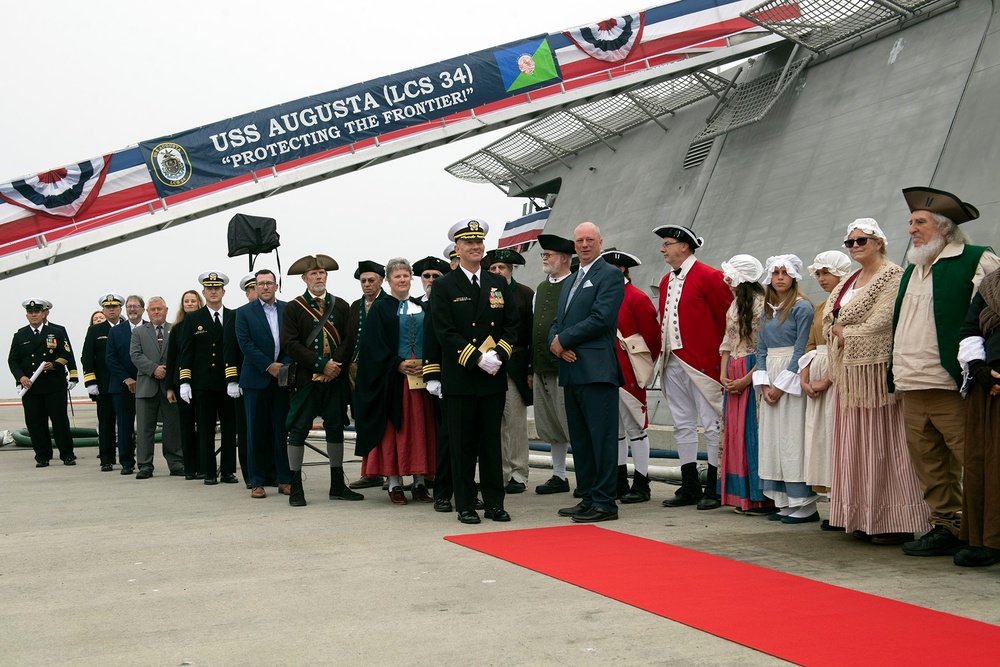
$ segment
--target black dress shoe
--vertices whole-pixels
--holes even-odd
[[[484,511],[484,517],[497,522],[508,522],[511,520],[511,516],[503,508],[492,508]]]
[[[434,511],[438,512],[447,513],[454,511],[452,503],[449,499],[444,498],[440,498],[435,500],[433,506]]]
[[[478,510],[484,510],[485,506],[483,500],[477,497],[476,501],[475,502],[475,509]]]
[[[120,472],[120,474],[124,476],[126,475],[130,475],[134,474],[134,467],[130,466],[126,467],[127,466],[123,466]]]
[[[102,464],[100,468],[101,472],[106,472],[113,471],[113,466],[110,464]]]
[[[479,516],[477,512],[472,510],[466,510],[468,511],[458,512],[458,519],[461,523],[466,524],[479,524],[481,521]]]
[[[195,480],[198,478],[196,474],[185,474],[185,480]]]
[[[40,468],[47,467],[51,464],[46,460],[38,460],[40,461],[36,461],[36,468]]]
[[[712,497],[705,495],[697,503],[696,510],[711,510],[721,508],[721,503],[719,498]]]
[[[522,493],[526,490],[526,485],[513,479],[511,479],[507,484],[505,488],[505,494],[517,494]]]
[[[169,476],[186,476],[185,471],[182,469],[178,470],[171,470],[169,474]]]
[[[557,513],[559,516],[568,517],[574,517],[591,511],[593,505],[584,505],[582,502],[572,507],[559,509]]]
[[[206,485],[216,485],[218,484],[218,480],[214,477],[208,478],[210,477],[205,477],[203,483]]]
[[[230,473],[221,475],[220,480],[222,483],[231,484],[235,484],[239,483],[239,481],[235,474]]]
[[[591,507],[589,511],[572,517],[572,521],[576,523],[593,523],[614,520],[618,520],[618,513],[606,510],[596,507]]]
[[[136,479],[148,479],[152,477],[152,471],[147,469],[141,469],[136,475]]]
[[[200,473],[200,472],[195,474],[195,479],[202,480],[204,480],[206,476],[205,475],[204,473]]]
[[[535,493],[545,495],[559,493],[565,493],[570,491],[570,487],[568,481],[557,476],[553,475],[550,479],[535,488]]]
[[[682,491],[678,491],[674,496],[663,501],[661,506],[668,507],[679,507],[693,505],[697,505],[701,499],[701,497],[690,495]]]
[[[64,459],[62,463],[66,466],[75,466],[76,464],[76,459],[74,458],[70,458],[68,459]]]

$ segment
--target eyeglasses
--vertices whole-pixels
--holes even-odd
[[[871,237],[862,237],[857,239],[848,239],[844,241],[844,246],[849,249],[854,247],[856,243],[860,248],[867,244]]]
[[[542,259],[549,259],[556,256],[557,254],[558,253],[550,252],[543,252],[539,254]]]
[[[441,276],[443,274],[436,272],[425,272],[421,274],[421,278],[428,279],[435,279]]]
[[[276,282],[265,282],[261,281],[263,282],[257,282],[256,285],[257,288],[271,288],[276,286]]]
[[[380,279],[376,278],[361,278],[360,280],[361,284],[375,283]]]
[[[666,241],[661,244],[661,248],[666,248],[681,243],[680,241],[668,242]]]

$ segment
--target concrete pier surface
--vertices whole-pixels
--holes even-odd
[[[324,665],[328,664],[489,665],[671,664],[748,666],[785,664],[780,660],[602,596],[445,541],[447,535],[563,525],[555,510],[575,503],[569,495],[539,496],[532,489],[551,475],[547,469],[532,469],[527,493],[506,498],[513,522],[466,526],[424,504],[392,505],[384,491],[367,488],[364,502],[330,501],[326,460],[311,451],[306,456],[306,507],[294,508],[271,487],[265,500],[253,500],[242,484],[209,486],[168,475],[158,447],[152,480],[99,472],[96,448],[78,448],[78,466],[35,469],[31,450],[7,445],[0,450],[0,665]],[[1000,568],[957,569],[949,558],[905,557],[898,547],[876,547],[810,524],[791,526],[721,510],[667,509],[660,504],[675,487],[654,483],[652,502],[621,507],[619,521],[602,525],[608,529],[665,542],[999,625]],[[747,624],[810,632],[794,622],[794,610],[772,610],[765,600],[749,600],[718,613],[746,615]],[[23,427],[21,407],[0,406],[0,430]],[[92,405],[75,405],[78,426],[94,426]],[[360,461],[349,454],[346,470],[351,479],[360,475]],[[664,578],[684,577],[664,567]]]

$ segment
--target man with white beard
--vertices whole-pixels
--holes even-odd
[[[930,509],[930,531],[918,540],[903,544],[905,554],[916,556],[954,555],[962,546],[959,538],[962,504],[962,476],[965,424],[965,405],[959,390],[963,382],[958,358],[959,332],[970,302],[983,278],[1000,266],[1000,260],[988,247],[972,245],[968,236],[957,225],[979,218],[979,210],[952,194],[927,187],[904,188],[903,194],[910,211],[909,232],[913,246],[907,254],[909,264],[901,280],[893,317],[893,355],[888,377],[890,390],[903,392],[906,435],[910,458],[924,491],[924,499]]]

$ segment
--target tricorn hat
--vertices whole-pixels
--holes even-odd
[[[693,252],[698,248],[702,247],[704,243],[704,239],[695,235],[693,231],[684,226],[668,224],[660,226],[654,229],[653,232],[662,238],[672,238],[688,244]]]
[[[536,239],[543,250],[573,255],[575,251],[575,245],[571,240],[552,234],[540,234]]]
[[[614,248],[610,248],[602,253],[601,256],[605,261],[615,266],[629,268],[641,265],[641,262],[637,256]]]
[[[378,274],[380,277],[385,278],[385,266],[371,260],[364,260],[358,262],[358,268],[354,274],[354,279],[359,279],[362,273],[370,272]]]
[[[980,214],[976,207],[962,201],[952,193],[927,187],[912,187],[901,190],[911,213],[918,210],[925,210],[945,216],[957,225],[968,221],[977,219]]]
[[[419,275],[428,270],[435,270],[441,273],[442,275],[450,272],[450,264],[437,257],[428,256],[419,260],[412,265],[414,275]]]
[[[506,248],[502,249],[489,250],[484,256],[481,262],[482,266],[487,269],[494,264],[499,263],[503,263],[510,266],[517,265],[524,265],[525,261],[524,257],[515,251]]]
[[[305,256],[295,261],[288,270],[289,275],[302,275],[310,271],[322,269],[328,271],[334,271],[339,269],[339,266],[335,260],[327,255],[319,254],[313,256]]]

